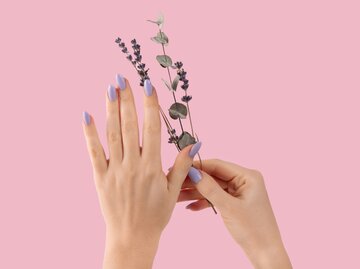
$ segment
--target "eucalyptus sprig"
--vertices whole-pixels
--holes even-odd
[[[156,56],[156,59],[162,68],[167,68],[168,80],[163,80],[165,86],[169,89],[173,96],[174,102],[169,109],[169,115],[173,120],[178,120],[181,128],[181,133],[177,141],[171,140],[168,142],[173,143],[177,143],[180,149],[184,148],[188,145],[196,143],[199,139],[195,139],[195,137],[193,125],[190,111],[189,102],[192,98],[187,92],[189,85],[189,81],[186,77],[187,72],[183,69],[183,63],[179,61],[173,64],[173,60],[166,52],[165,48],[169,43],[169,39],[162,29],[164,21],[164,18],[161,14],[156,21],[148,20],[148,21],[157,25],[158,29],[156,36],[152,37],[151,40],[161,45],[162,49],[162,54]],[[185,95],[181,99],[185,104],[178,102],[175,93],[180,82],[182,83],[181,88],[185,91]],[[182,122],[188,115],[190,123],[191,129],[191,134],[184,130]],[[174,79],[172,79],[170,68],[175,69],[176,73]]]

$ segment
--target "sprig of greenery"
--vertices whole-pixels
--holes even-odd
[[[151,36],[151,40],[161,45],[163,54],[157,55],[156,59],[162,68],[167,68],[168,80],[163,80],[165,86],[169,89],[173,96],[174,102],[170,107],[168,111],[171,118],[175,120],[178,120],[181,128],[181,133],[176,142],[174,139],[169,140],[170,143],[177,143],[180,149],[184,148],[188,145],[196,143],[198,141],[195,137],[189,104],[189,102],[192,98],[187,92],[189,85],[189,81],[186,77],[187,72],[183,69],[183,63],[179,61],[173,64],[173,60],[166,52],[165,48],[169,43],[169,39],[162,29],[164,21],[164,18],[161,14],[156,21],[148,20],[148,21],[157,25],[158,29],[156,36],[152,37]],[[185,95],[180,100],[186,104],[178,102],[175,93],[180,82],[182,82],[181,88],[185,91]],[[183,129],[182,119],[183,121],[188,117],[190,122],[191,130],[191,134]],[[175,69],[176,73],[174,79],[172,79],[170,68]]]

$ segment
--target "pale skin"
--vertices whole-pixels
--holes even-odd
[[[90,116],[87,124],[83,123],[83,128],[92,165],[95,184],[103,217],[106,225],[106,242],[103,265],[104,269],[126,268],[131,269],[148,269],[152,267],[162,232],[169,221],[176,203],[181,201],[196,200],[188,206],[190,210],[197,211],[210,207],[205,198],[213,203],[220,213],[228,230],[235,240],[243,249],[255,268],[292,268],[283,244],[267,193],[262,175],[258,171],[241,167],[235,164],[219,160],[203,160],[201,173],[202,179],[197,183],[193,183],[187,176],[191,166],[200,167],[198,161],[193,162],[193,158],[189,155],[192,145],[185,147],[178,155],[170,171],[166,173],[163,170],[161,160],[161,124],[157,94],[154,87],[151,96],[143,95],[144,118],[141,148],[136,108],[132,91],[129,82],[125,79],[127,87],[123,90],[116,88],[116,100],[111,101],[106,92],[107,130],[107,139],[110,158],[106,158],[96,130],[94,118]]]

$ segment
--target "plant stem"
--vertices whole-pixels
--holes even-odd
[[[188,111],[190,124],[191,128],[192,135],[194,138],[194,133],[192,121],[190,110],[188,102],[186,102],[187,109]],[[185,95],[188,96],[187,94],[187,90],[185,90]]]
[[[171,87],[172,85],[172,80],[169,67],[168,66],[166,67],[167,69],[170,82]],[[181,119],[179,118],[178,117],[180,125],[182,132],[184,132],[184,131]],[[165,47],[164,44],[160,44],[162,45],[162,48],[164,56],[167,56],[165,51]],[[177,103],[176,97],[174,91],[172,91],[173,99],[174,97],[174,102]],[[162,32],[160,28],[159,27],[159,31],[162,38]]]

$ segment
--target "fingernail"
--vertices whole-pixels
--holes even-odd
[[[83,120],[86,125],[89,125],[91,121],[91,120],[90,116],[88,112],[84,111],[83,114]]]
[[[117,84],[121,90],[124,90],[126,88],[126,84],[125,80],[123,76],[119,74],[116,75],[116,80]]]
[[[195,158],[193,157],[197,154],[201,147],[202,143],[200,141],[194,144],[189,152],[189,156],[192,158]]]
[[[117,95],[115,87],[113,85],[109,85],[108,90],[108,97],[110,101],[115,101],[117,99]]]
[[[202,177],[200,171],[193,167],[191,167],[189,171],[188,175],[192,182],[196,184],[197,183],[201,180]]]
[[[151,96],[152,94],[153,88],[151,83],[149,79],[146,79],[144,82],[144,89],[146,96]]]

